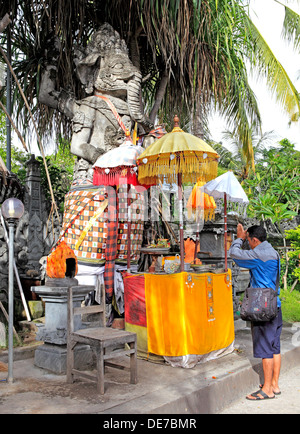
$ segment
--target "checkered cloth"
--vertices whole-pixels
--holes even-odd
[[[65,199],[63,228],[60,234],[59,242],[64,240],[67,244],[74,252],[80,264],[99,264],[99,261],[105,261],[105,256],[107,237],[108,206],[91,227],[77,249],[76,247],[77,243],[82,233],[89,225],[95,214],[107,196],[107,189],[112,187],[96,187],[80,190],[75,190],[68,193]],[[143,193],[138,193],[132,186],[131,199],[131,259],[136,261],[143,240],[144,200]],[[118,187],[118,222],[117,255],[116,259],[123,260],[127,260],[128,224],[127,185],[122,185]]]
[[[115,260],[117,255],[118,227],[118,219],[117,198],[116,191],[114,187],[107,187],[108,195],[108,211],[107,230],[107,234],[105,256],[106,260],[105,264],[104,279],[106,298],[106,303],[111,305],[114,289],[114,278]]]
[[[89,230],[79,247],[76,250],[76,244],[80,236],[103,202],[106,197],[106,187],[91,188],[94,186],[86,189],[70,191],[65,197],[64,212],[64,216],[62,228],[58,242],[65,241],[74,252],[77,257],[79,262],[86,263],[93,263],[98,264],[100,260],[105,260],[107,215],[107,208],[104,212],[97,220]]]

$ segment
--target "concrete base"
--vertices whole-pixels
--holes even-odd
[[[66,372],[67,349],[66,345],[59,346],[45,343],[36,349],[34,359],[34,364],[38,367],[45,369],[52,372],[56,374],[65,374]],[[77,345],[74,352],[75,356],[75,368],[81,370],[90,369],[93,365],[93,358],[91,348],[87,345]]]
[[[190,420],[197,419],[197,431],[203,426],[202,414],[217,414],[241,397],[248,407],[241,406],[238,413],[246,414],[249,407],[255,411],[275,414],[282,413],[300,413],[299,391],[300,387],[300,371],[294,372],[290,370],[300,366],[300,330],[299,323],[288,325],[284,324],[281,337],[282,366],[279,384],[283,394],[274,399],[256,403],[245,400],[245,396],[258,389],[259,383],[263,381],[261,359],[254,359],[252,353],[252,341],[250,328],[245,327],[235,332],[235,351],[221,358],[198,364],[192,369],[174,368],[166,364],[154,363],[138,358],[138,384],[129,384],[129,372],[107,366],[105,374],[105,395],[99,395],[94,382],[77,379],[71,384],[66,383],[66,375],[57,375],[34,366],[32,358],[20,359],[20,351],[25,351],[26,347],[15,348],[14,354],[19,360],[14,362],[14,385],[6,383],[7,372],[0,372],[0,393],[1,399],[0,414],[97,414],[102,428],[104,423],[119,421],[125,426],[125,422],[130,420],[144,422],[147,428],[147,417],[151,429],[156,415],[166,415],[166,422],[170,426],[170,414],[183,415],[182,424],[188,419],[188,415],[193,415]],[[4,355],[0,350],[0,360],[7,363],[7,350]],[[124,356],[124,363],[129,366],[129,357]],[[290,375],[288,384],[285,380],[285,374]],[[161,425],[156,424],[156,428],[163,427],[161,418]]]

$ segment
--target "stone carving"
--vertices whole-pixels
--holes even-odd
[[[139,123],[147,132],[152,126],[145,116],[140,107],[141,73],[130,61],[126,45],[119,35],[107,22],[93,35],[86,49],[77,49],[76,69],[77,75],[83,85],[88,96],[79,101],[66,91],[56,91],[54,87],[54,80],[56,69],[55,65],[47,65],[42,76],[39,98],[40,102],[59,110],[72,119],[72,131],[71,152],[90,163],[94,163],[99,155],[119,145],[124,138],[124,132],[112,110],[109,104],[113,103],[121,122],[125,128],[130,130],[134,122]],[[108,101],[102,97],[108,98]]]

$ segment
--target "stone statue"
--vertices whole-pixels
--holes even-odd
[[[76,69],[78,77],[83,85],[88,96],[79,101],[63,90],[59,92],[54,89],[54,75],[57,68],[53,65],[47,65],[42,77],[39,96],[39,101],[53,108],[57,108],[66,115],[72,119],[72,131],[71,152],[77,156],[91,163],[95,162],[99,155],[119,145],[124,138],[124,128],[130,130],[136,121],[148,132],[152,126],[145,116],[140,107],[141,73],[130,61],[126,44],[108,23],[102,25],[98,31],[94,33],[86,49],[79,49],[77,54]],[[115,107],[117,115],[113,113],[110,102]]]

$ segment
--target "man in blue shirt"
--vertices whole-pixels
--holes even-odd
[[[237,225],[237,239],[233,241],[229,251],[229,256],[234,259],[237,265],[250,270],[250,286],[255,287],[267,287],[276,289],[276,282],[278,267],[280,273],[280,265],[279,256],[275,249],[266,241],[267,235],[265,229],[261,226],[255,225],[245,230],[241,224]],[[278,314],[273,320],[264,322],[252,322],[251,325],[253,345],[253,355],[257,358],[262,358],[262,362],[264,374],[264,383],[258,391],[245,397],[250,400],[260,400],[273,398],[280,393],[278,383],[281,364],[280,345],[280,336],[282,328],[282,324],[281,303],[279,297],[280,290],[278,288],[277,302]],[[251,250],[243,250],[242,247],[244,239],[247,239]]]

